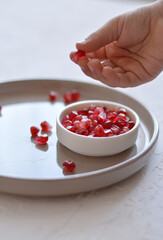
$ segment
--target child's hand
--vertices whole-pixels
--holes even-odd
[[[153,4],[140,8],[135,11],[126,13],[115,18],[106,23],[103,27],[89,36],[85,41],[76,44],[77,49],[85,52],[87,56],[83,59],[78,61],[77,63],[85,74],[90,77],[100,81],[109,86],[114,87],[134,87],[152,80],[162,71],[163,67],[163,1],[160,1]],[[73,51],[70,56],[71,60],[74,55]]]

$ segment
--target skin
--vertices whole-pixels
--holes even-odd
[[[116,17],[107,22],[103,27],[93,33],[82,42],[76,44],[76,48],[85,52],[87,57],[77,62],[81,69],[86,75],[103,83],[111,87],[134,87],[148,82],[156,78],[163,69],[163,1],[161,0],[151,4],[147,5],[131,12],[126,13]],[[70,57],[72,61],[75,52],[71,52]]]

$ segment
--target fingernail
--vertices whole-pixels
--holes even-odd
[[[88,40],[80,40],[82,41],[78,41],[77,44],[83,44]]]
[[[80,44],[84,44],[92,40],[91,39],[90,37],[87,38],[83,40],[77,42]]]

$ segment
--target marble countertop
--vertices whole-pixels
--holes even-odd
[[[69,196],[59,197],[27,197],[0,193],[0,225],[1,239],[14,240],[24,239],[45,240],[57,239],[64,240],[94,240],[98,239],[107,240],[162,240],[163,238],[163,161],[163,110],[162,92],[163,86],[163,72],[155,80],[147,84],[131,89],[119,89],[119,90],[132,96],[140,101],[153,112],[159,123],[160,131],[159,138],[154,153],[146,166],[133,176],[121,182],[109,187],[96,191]],[[35,0],[21,1],[1,0],[0,5],[0,79],[1,82],[16,80],[36,78],[73,79],[71,80],[93,82],[80,71],[78,67],[69,60],[69,54],[71,50],[75,49],[75,43],[84,38],[103,24],[110,18],[124,12],[145,4],[150,1],[104,0],[86,0],[80,1],[76,0],[46,0]]]

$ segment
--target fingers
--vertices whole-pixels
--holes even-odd
[[[131,87],[135,87],[139,85],[143,84],[143,80],[139,78],[138,77],[135,73],[131,72],[127,72],[123,71],[124,70],[118,67],[115,67],[114,69],[110,67],[104,67],[102,73],[105,78],[105,82],[102,82],[105,84],[111,87],[119,87],[124,88]]]
[[[108,86],[113,87],[119,87],[123,88],[130,87],[134,87],[139,85],[143,83],[142,79],[138,78],[138,76],[132,72],[127,72],[122,68],[117,66],[112,62],[108,60],[106,60],[102,62],[97,59],[88,59],[87,57],[83,59],[78,61],[78,64],[83,72],[89,77],[94,78],[92,79],[98,80]],[[70,58],[72,58],[74,54],[74,52],[70,53]]]
[[[95,32],[93,33],[89,36],[82,42],[76,44],[77,49],[80,50],[87,52],[91,52],[95,51],[100,48],[118,39],[119,35],[121,31],[123,20],[123,15],[121,15],[108,21],[105,25]]]
[[[105,79],[102,74],[103,66],[99,60],[97,59],[93,59],[89,61],[88,64],[89,71],[89,75],[91,75],[91,77],[97,80],[104,81]]]

